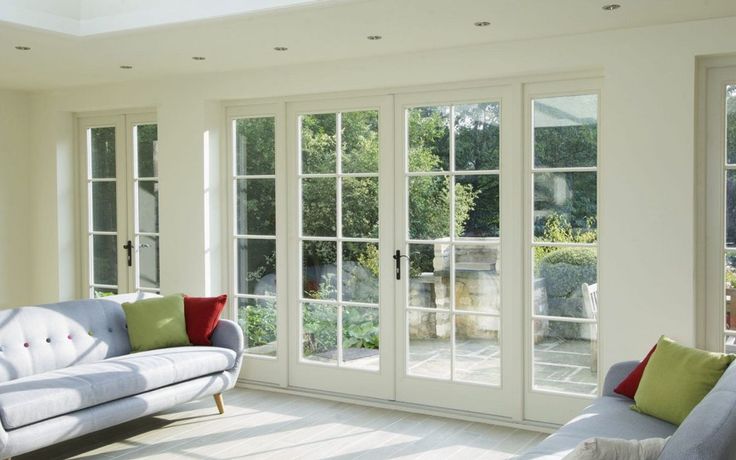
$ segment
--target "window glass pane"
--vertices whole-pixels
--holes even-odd
[[[409,238],[414,239],[432,239],[449,238],[450,226],[449,197],[449,188],[450,180],[449,176],[421,176],[408,178],[409,196]]]
[[[275,117],[262,117],[260,118],[247,118],[235,120],[235,151],[236,175],[270,175],[275,174]]]
[[[407,321],[409,332],[409,348],[408,367],[407,371],[409,375],[419,376],[449,380],[451,376],[451,331],[452,327],[449,313],[409,310]]]
[[[378,177],[365,178],[345,177],[342,181],[342,235],[346,237],[363,238],[378,238]]]
[[[302,201],[303,211],[302,234],[309,236],[336,236],[336,178],[310,178],[302,180]]]
[[[597,114],[598,104],[596,95],[581,95],[575,96],[552,97],[534,100],[534,167],[591,167],[597,165]]]
[[[726,155],[728,164],[736,164],[736,85],[729,85],[726,89],[726,142],[727,150]]]
[[[449,125],[450,107],[442,106],[438,107],[420,107],[407,110],[408,127],[409,171],[435,171],[439,170],[446,171],[450,170],[450,130]]]
[[[92,204],[92,231],[98,231],[117,232],[116,182],[92,182],[92,194],[91,198]]]
[[[91,128],[89,131],[91,146],[90,158],[91,162],[91,178],[115,178],[116,174],[115,143],[115,127],[104,127],[102,128]]]
[[[378,111],[347,112],[342,114],[342,173],[378,173],[379,144],[378,123]]]
[[[136,125],[137,151],[138,177],[142,177],[146,178],[158,176],[157,124],[149,124],[145,125]]]
[[[330,241],[304,241],[302,244],[302,268],[303,295],[305,298],[320,299],[336,299],[337,293],[337,282],[336,265],[337,243]]]
[[[584,294],[584,285],[597,287],[597,249],[593,247],[534,247],[534,314],[552,316],[597,319],[597,299],[591,299],[590,294]],[[557,326],[563,327],[565,331],[554,331],[565,336],[576,338],[580,328],[576,323],[561,323]]]
[[[146,181],[142,180],[138,182],[138,195],[139,231],[147,233],[158,233],[159,229],[159,202],[158,181]]]
[[[534,240],[552,242],[574,242],[591,243],[597,241],[597,193],[596,172],[571,172],[567,173],[534,173]]]
[[[736,247],[736,170],[726,170],[726,177],[725,187],[726,193],[726,211],[725,209],[726,219],[726,243],[727,247]]]
[[[534,379],[533,384],[535,389],[593,395],[597,394],[597,324],[577,324],[537,319],[534,322],[534,367],[533,371]]]
[[[330,114],[319,114],[305,115],[301,117],[301,137],[302,173],[306,174],[321,173],[336,173],[336,137],[337,115],[333,113]]]
[[[498,103],[476,103],[478,104],[459,105],[454,107],[455,165],[455,170],[494,170],[499,168],[499,157],[500,139],[499,135],[500,107]]]
[[[435,244],[409,244],[409,284],[408,303],[410,307],[439,308],[449,309],[449,290],[444,290],[449,284],[450,251],[448,243],[439,243]]]
[[[455,309],[466,311],[480,311],[500,314],[501,308],[500,285],[500,255],[498,245],[463,245],[455,245]],[[435,293],[449,293],[449,288],[435,284]],[[435,283],[444,282],[445,278],[435,278]],[[436,302],[440,303],[439,297]],[[451,299],[447,299],[448,304]]]
[[[335,364],[337,360],[337,308],[334,306],[318,304],[308,304],[302,304],[302,316],[303,340],[302,344],[303,356],[305,359],[327,363]]]
[[[343,242],[342,247],[342,300],[365,303],[378,303],[379,291],[379,285],[378,281],[379,271],[378,244],[371,243]]]
[[[276,273],[275,269],[276,259],[276,242],[272,239],[238,239],[236,259],[237,267],[237,288],[239,294],[250,294],[274,296],[276,292]]]
[[[498,175],[470,175],[456,176],[455,195],[455,216],[456,236],[461,237],[498,237],[500,225],[499,179]]]
[[[237,233],[241,235],[275,235],[275,179],[238,179],[237,184]]]
[[[113,286],[117,285],[117,237],[113,235],[92,235],[93,257],[93,284],[111,285]]]
[[[139,240],[139,286],[149,288],[158,288],[160,284],[159,249],[159,238],[154,236],[141,236]]]
[[[352,307],[345,307],[342,315],[343,329],[343,337],[342,341],[343,351],[343,360],[342,364],[349,367],[370,370],[379,370],[379,312],[377,308]]]
[[[492,316],[464,315],[455,315],[455,380],[498,386],[501,382],[501,376],[499,336],[500,318]]]
[[[247,353],[275,357],[277,353],[277,313],[274,299],[256,299],[238,298],[238,321],[244,332],[246,342],[245,347]]]
[[[725,329],[733,331],[736,331],[736,251],[727,251],[725,258],[725,316]]]

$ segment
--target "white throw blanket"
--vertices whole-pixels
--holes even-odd
[[[607,438],[591,438],[580,443],[571,453],[564,457],[565,460],[656,460],[659,456],[665,444],[669,438],[652,438],[641,440],[630,440]]]

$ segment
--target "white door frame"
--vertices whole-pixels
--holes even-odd
[[[502,216],[500,225],[501,283],[501,301],[500,334],[502,379],[499,387],[471,383],[446,381],[409,375],[407,371],[409,350],[405,308],[409,289],[408,276],[403,276],[396,291],[397,357],[397,400],[412,403],[494,415],[515,420],[521,420],[522,394],[521,312],[522,306],[518,298],[521,287],[521,260],[514,250],[521,246],[520,237],[514,234],[522,224],[519,203],[519,181],[514,181],[513,176],[519,177],[521,166],[520,155],[514,153],[519,132],[513,120],[518,118],[518,96],[509,85],[468,89],[415,93],[397,96],[395,107],[396,140],[395,145],[395,188],[400,199],[396,207],[396,243],[402,253],[406,253],[406,242],[408,234],[408,193],[405,186],[407,149],[406,112],[407,108],[436,105],[456,105],[464,103],[499,102],[501,110],[500,145],[500,212]],[[402,259],[402,273],[408,274],[408,262]]]
[[[393,224],[392,202],[393,198],[393,165],[391,161],[393,134],[393,98],[389,96],[376,96],[287,103],[287,126],[286,131],[288,163],[287,168],[288,188],[288,214],[291,224],[288,229],[288,252],[292,256],[289,266],[289,386],[391,400],[394,399],[394,340],[393,309],[394,287],[391,281],[394,272],[390,257],[394,249],[393,235],[390,229]],[[299,115],[307,113],[331,113],[379,109],[379,220],[380,224],[379,243],[380,264],[379,268],[380,370],[374,372],[309,362],[302,359],[301,308],[299,300],[302,294],[301,279],[301,254],[299,248],[301,209],[299,183]]]

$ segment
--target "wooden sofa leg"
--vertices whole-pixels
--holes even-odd
[[[214,398],[219,414],[223,414],[224,412],[224,407],[223,398],[221,393],[214,394]]]

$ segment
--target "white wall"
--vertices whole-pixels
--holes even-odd
[[[29,290],[31,250],[31,240],[29,236],[30,222],[30,187],[28,179],[30,173],[29,118],[29,96],[25,93],[0,90],[0,308],[28,303],[33,297]]]
[[[218,277],[213,273],[208,281],[205,262],[212,254],[203,219],[205,202],[218,203],[204,195],[206,164],[203,135],[218,125],[221,111],[213,110],[221,100],[254,98],[544,74],[594,69],[604,77],[600,173],[600,201],[601,361],[604,368],[617,361],[642,356],[661,333],[691,345],[696,343],[694,197],[695,56],[736,52],[736,18],[435,51],[402,55],[232,73],[45,92],[34,95],[32,115],[34,120],[34,220],[33,284],[35,300],[46,300],[73,296],[75,285],[70,286],[69,259],[77,253],[72,232],[74,196],[67,194],[72,159],[68,152],[71,112],[136,107],[157,107],[160,125],[161,177],[162,286],[165,291],[186,291],[194,294],[217,290]],[[209,261],[220,264],[221,253]],[[45,238],[56,228],[56,238]]]

